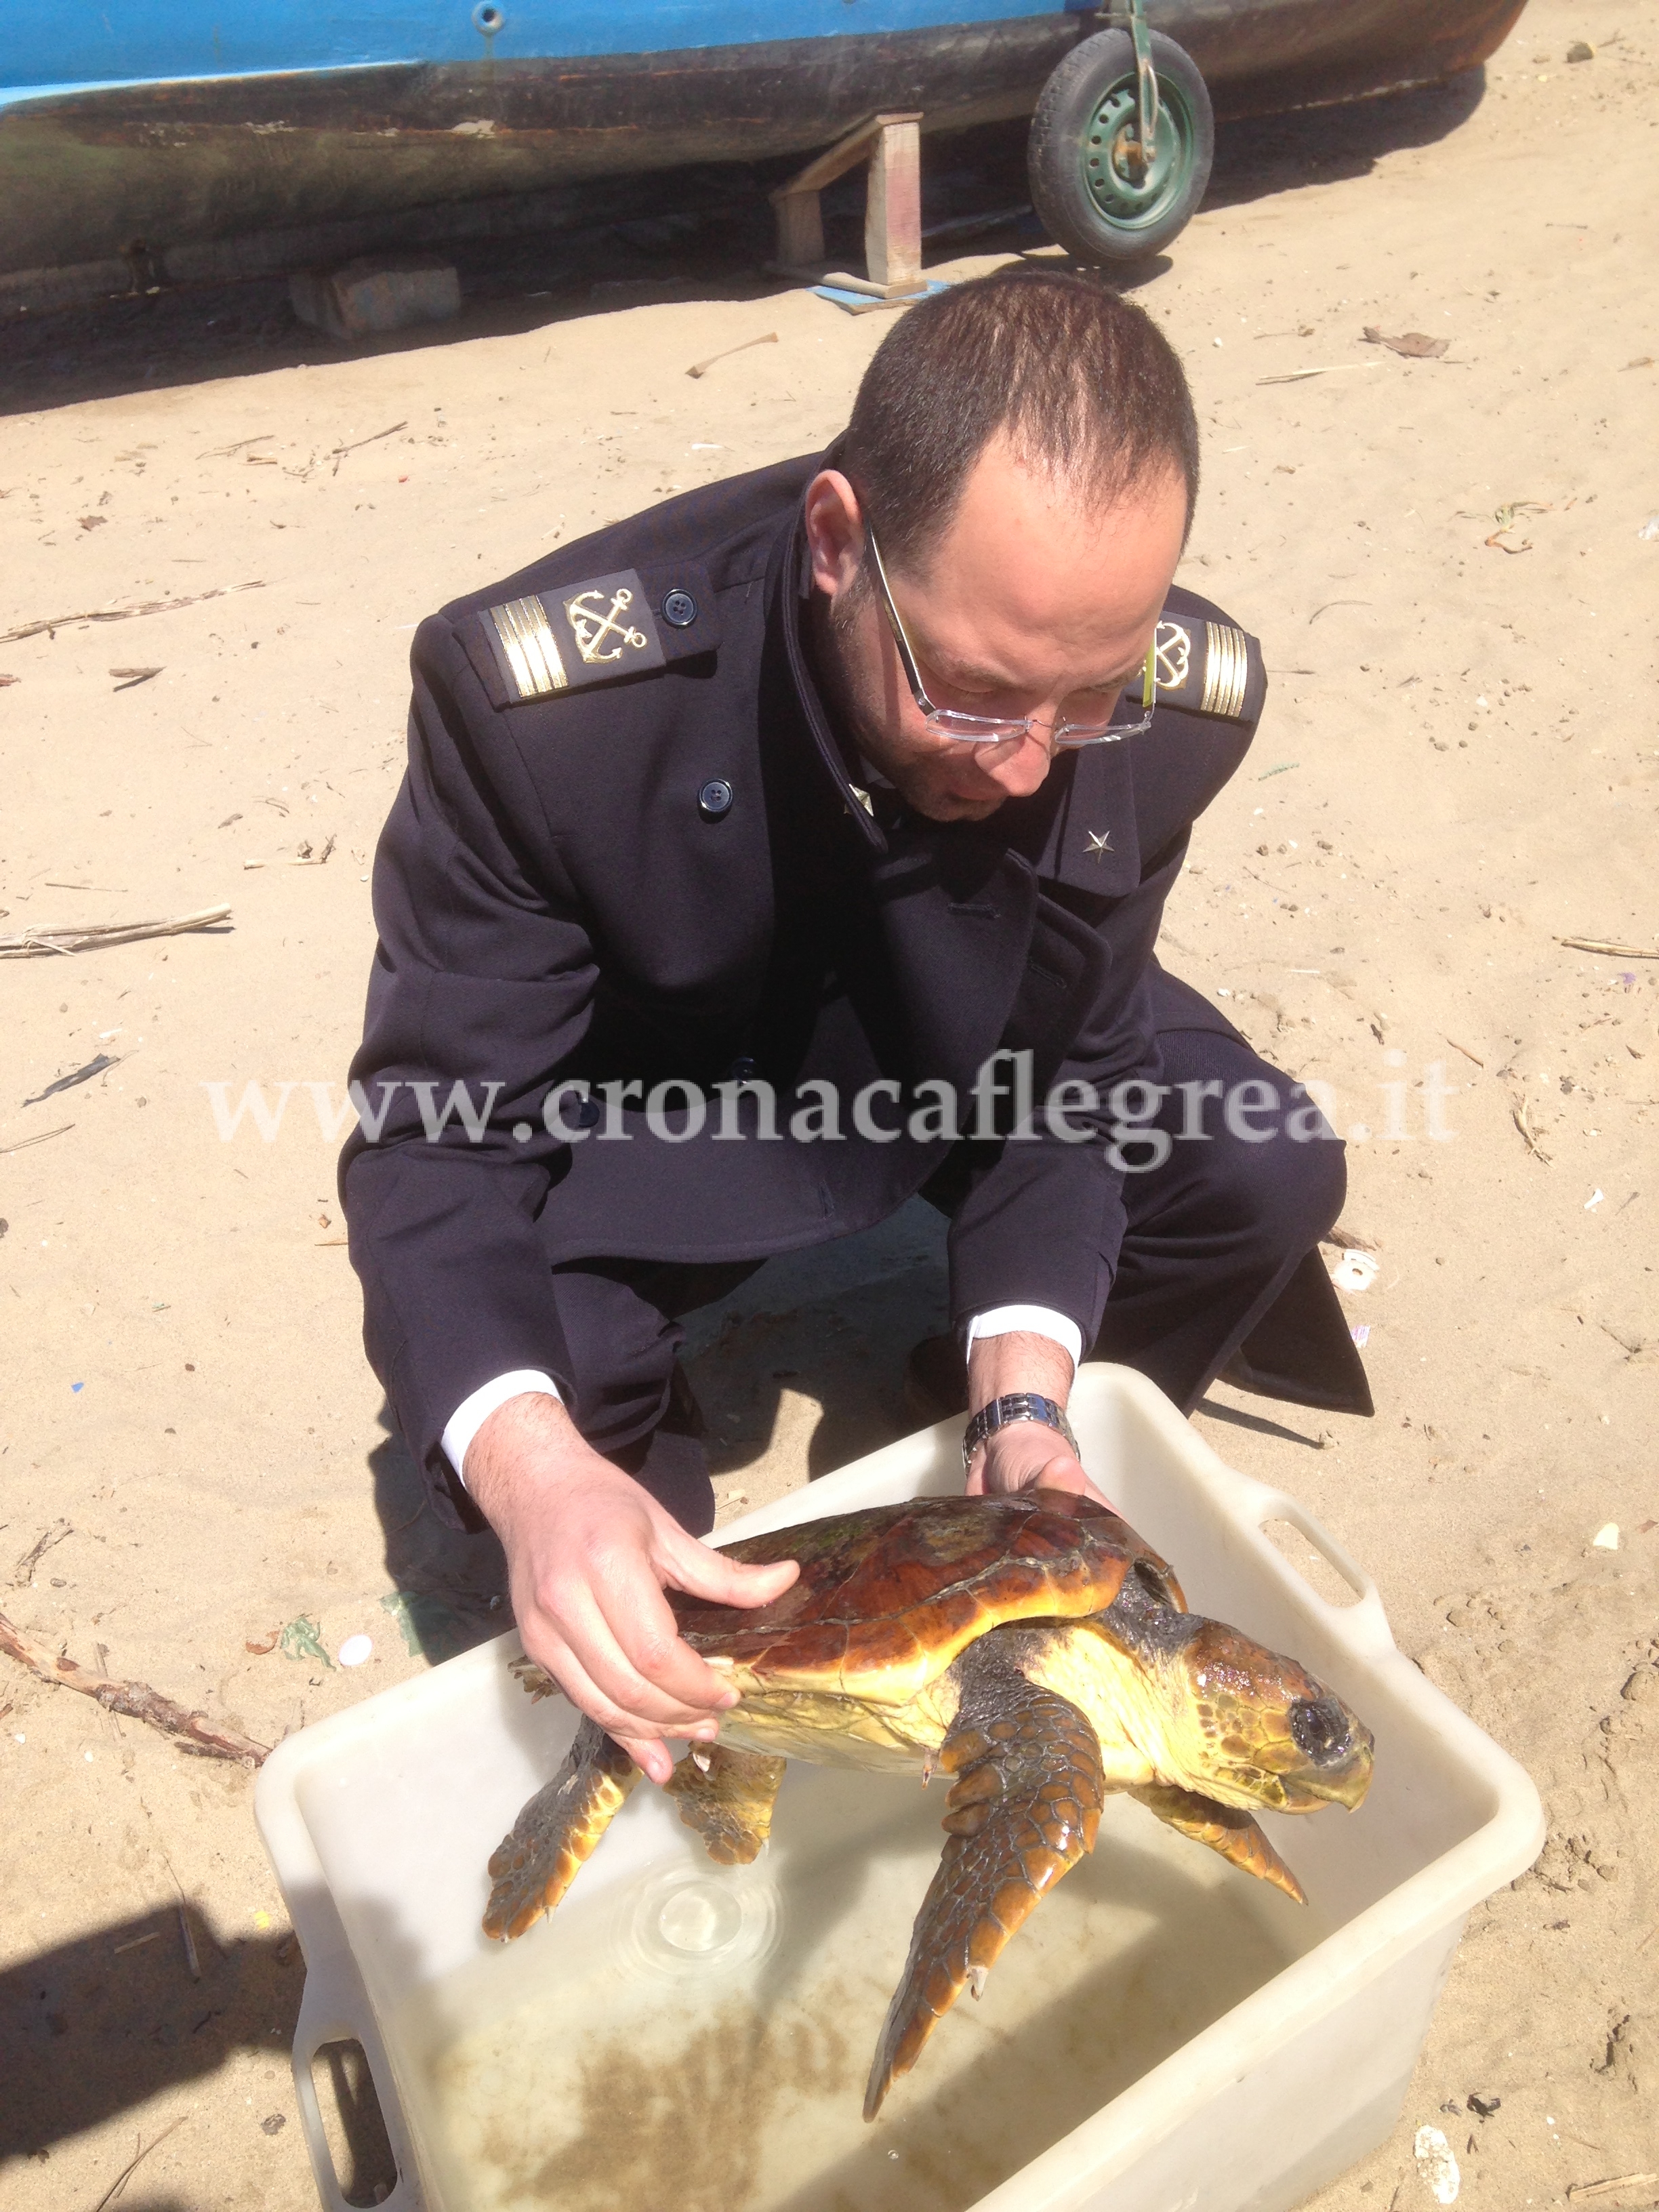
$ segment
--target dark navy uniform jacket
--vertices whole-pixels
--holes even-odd
[[[1240,764],[1266,690],[1258,649],[1211,605],[1177,589],[1159,632],[1160,699],[1148,734],[1060,754],[1040,790],[976,825],[933,823],[860,795],[862,774],[816,682],[803,634],[811,588],[800,502],[821,459],[808,456],[687,495],[585,539],[423,623],[415,638],[408,772],[380,841],[374,878],[379,942],[354,1079],[363,1118],[341,1162],[352,1258],[365,1288],[367,1347],[415,1455],[442,1484],[441,1430],[470,1393],[510,1369],[569,1376],[550,1285],[550,1265],[591,1255],[707,1262],[773,1255],[866,1228],[915,1193],[951,1149],[902,1132],[916,1083],[943,1078],[965,1102],[988,1054],[1029,1051],[1036,1095],[1073,1076],[1100,1087],[1158,1070],[1147,981],[1162,914],[1196,817]],[[1122,1177],[1102,1141],[1066,1142],[1040,1121],[1025,1140],[986,1144],[950,1241],[955,1315],[1028,1301],[1070,1315],[1093,1341],[1123,1234]],[[761,1139],[748,1093],[742,1120],[670,1143],[647,1133],[641,1100],[668,1078],[713,1087],[751,1070],[776,1086],[781,1139]],[[799,1141],[787,1126],[812,1078],[835,1085],[843,1140]],[[908,1087],[872,1109],[895,1141],[858,1136],[848,1120],[854,1093],[882,1077]],[[590,1127],[573,1090],[549,1134],[542,1109],[552,1085],[591,1085]],[[471,1109],[428,1139],[459,1080]],[[605,1083],[641,1085],[599,1113]]]

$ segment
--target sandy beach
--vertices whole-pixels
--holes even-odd
[[[1306,1414],[1217,1387],[1195,1425],[1225,1460],[1290,1490],[1377,1579],[1399,1646],[1529,1770],[1551,1833],[1536,1868],[1474,1914],[1403,2114],[1389,2142],[1317,2201],[1325,2212],[1429,2212],[1415,2131],[1444,2131],[1472,2212],[1566,2204],[1570,2187],[1635,2177],[1592,2201],[1626,2212],[1659,2203],[1659,1498],[1652,1443],[1659,1398],[1659,735],[1651,705],[1659,514],[1656,0],[1536,0],[1480,80],[1342,111],[1224,127],[1209,203],[1133,292],[1183,352],[1205,428],[1205,483],[1182,575],[1262,639],[1273,689],[1249,759],[1200,825],[1160,950],[1281,1066],[1324,1085],[1350,1146],[1346,1242],[1377,1261],[1375,1281],[1345,1296],[1377,1399],[1372,1421]],[[496,276],[440,331],[346,349],[286,322],[280,286],[114,321],[84,311],[0,333],[2,933],[232,909],[210,930],[8,963],[0,1149],[0,1293],[7,1315],[0,1449],[0,1612],[30,1638],[268,1744],[507,1626],[498,1549],[436,1524],[367,1366],[333,1176],[372,945],[370,857],[401,772],[410,634],[439,605],[659,497],[825,442],[887,326],[773,280],[719,222],[605,276],[562,246],[543,283]],[[304,1970],[251,1817],[248,1769],[188,1752],[0,1656],[0,2208],[90,2212],[141,2148],[122,2212],[304,2212],[315,2203],[288,2065]],[[919,1201],[869,1237],[772,1267],[691,1328],[690,1372],[710,1419],[724,1519],[904,1432],[903,1352],[943,1310],[943,1228]],[[1054,252],[1006,227],[931,272],[955,277]],[[1365,335],[1446,339],[1416,359]]]

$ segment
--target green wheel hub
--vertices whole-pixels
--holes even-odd
[[[1103,218],[1119,229],[1132,231],[1152,227],[1186,191],[1193,175],[1196,155],[1194,118],[1179,87],[1159,76],[1159,111],[1151,161],[1144,164],[1139,157],[1137,86],[1133,74],[1111,86],[1097,105],[1082,136],[1079,151],[1083,177],[1090,197]]]

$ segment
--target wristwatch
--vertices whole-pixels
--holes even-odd
[[[995,1431],[1018,1422],[1036,1422],[1050,1427],[1062,1437],[1075,1456],[1079,1450],[1074,1433],[1062,1407],[1051,1399],[1037,1394],[1017,1393],[996,1398],[983,1407],[969,1420],[963,1437],[963,1449],[964,1474],[970,1469],[975,1455]]]

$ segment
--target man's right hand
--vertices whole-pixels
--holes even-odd
[[[674,1767],[665,1735],[714,1741],[720,1713],[738,1702],[738,1692],[680,1638],[665,1586],[717,1603],[758,1607],[781,1595],[799,1573],[794,1561],[753,1567],[729,1560],[687,1534],[638,1484],[587,1445],[558,1400],[526,1394],[498,1407],[478,1429],[466,1453],[465,1475],[470,1493],[501,1540],[508,1562],[512,1604],[528,1656],[556,1680],[574,1704],[606,1729],[655,1783],[666,1783]]]

